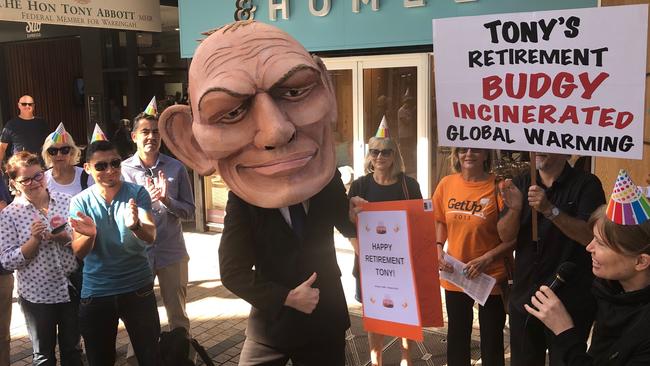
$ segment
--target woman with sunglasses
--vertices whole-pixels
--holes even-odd
[[[19,303],[24,314],[27,328],[33,347],[33,365],[56,365],[55,348],[58,340],[61,357],[61,365],[82,366],[78,317],[78,303],[72,300],[68,277],[77,269],[77,262],[70,246],[72,230],[66,223],[69,214],[70,196],[59,192],[48,192],[45,185],[45,178],[37,155],[22,150],[11,157],[5,167],[16,197],[0,214],[0,261],[4,268],[17,271],[17,288],[19,296]],[[94,227],[94,223],[86,221],[81,222],[86,226]],[[75,227],[83,233],[83,228]]]
[[[369,150],[366,156],[364,166],[366,175],[355,180],[350,186],[349,197],[360,197],[370,202],[389,201],[412,199],[422,199],[419,183],[414,179],[404,174],[405,169],[402,157],[394,140],[390,138],[384,121],[382,121],[376,136],[369,139],[368,146]],[[384,346],[384,334],[368,333],[372,365],[382,365],[382,350]],[[357,239],[351,239],[355,254],[355,260],[353,274],[356,280],[356,299],[361,302],[361,286],[359,276],[359,248]],[[402,338],[400,343],[402,360],[401,365],[411,365],[408,348],[409,344],[406,338]]]
[[[592,270],[596,278],[593,283],[592,290],[598,305],[589,351],[584,340],[575,329],[573,321],[560,299],[549,287],[543,286],[532,296],[530,305],[525,305],[526,311],[537,318],[556,336],[554,340],[566,366],[609,365],[624,365],[633,366],[650,365],[650,281],[650,204],[644,199],[645,203],[634,208],[629,207],[629,213],[640,208],[645,211],[645,221],[639,219],[625,223],[607,210],[608,206],[603,205],[593,213],[588,223],[592,228],[594,237],[586,248],[592,258]],[[620,210],[626,212],[624,216],[628,216],[628,210]]]
[[[485,149],[467,148],[453,148],[451,155],[452,170],[456,173],[445,177],[439,183],[433,195],[433,204],[436,221],[436,228],[438,259],[441,271],[453,272],[453,267],[445,261],[445,256],[451,256],[466,264],[462,273],[468,278],[473,279],[483,272],[497,279],[497,284],[506,280],[505,258],[511,258],[513,243],[502,243],[497,232],[498,211],[501,201],[497,194],[495,175],[490,173],[491,165],[491,152]],[[448,319],[447,356],[448,366],[467,366],[471,365],[470,346],[473,318],[473,310],[474,300],[464,293],[461,288],[441,279],[441,285],[445,290],[445,300]],[[499,286],[495,286],[485,304],[479,307],[481,358],[483,366],[504,366],[504,350],[503,331],[506,316]],[[447,241],[447,254],[443,251]]]
[[[80,162],[81,152],[76,145],[71,135],[65,131],[63,124],[60,124],[57,130],[48,135],[44,142],[41,154],[45,165],[48,169],[45,173],[47,188],[51,191],[62,192],[73,196],[94,183],[93,179],[80,167],[76,165]]]

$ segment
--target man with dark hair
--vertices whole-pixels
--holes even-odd
[[[48,124],[45,120],[34,115],[35,105],[34,99],[28,95],[20,97],[17,105],[20,112],[18,116],[8,121],[4,127],[0,136],[0,163],[6,158],[19,151],[27,150],[40,156],[43,143],[49,132]],[[11,144],[11,150],[8,155],[6,151]]]
[[[160,152],[161,141],[157,117],[142,113],[134,118],[131,136],[137,147],[136,153],[122,163],[122,176],[124,180],[144,186],[152,199],[153,211],[157,232],[153,245],[147,248],[154,275],[158,277],[162,299],[166,310],[170,331],[181,326],[190,332],[189,320],[185,310],[188,275],[188,254],[186,249],[180,220],[193,219],[195,209],[192,189],[187,171],[182,163]]]
[[[85,170],[97,182],[73,198],[70,207],[70,217],[80,217],[80,221],[93,220],[96,226],[96,231],[86,235],[76,231],[72,245],[75,255],[85,261],[79,314],[81,332],[84,338],[89,365],[113,365],[115,361],[115,344],[118,320],[122,318],[130,337],[140,366],[159,365],[159,353],[157,341],[160,333],[160,326],[153,286],[153,276],[147,260],[146,249],[155,240],[156,231],[151,210],[151,198],[143,186],[121,181],[121,159],[114,145],[107,141],[94,141],[87,147]]]
[[[515,269],[509,307],[512,366],[544,366],[547,348],[549,352],[549,365],[556,366],[565,364],[556,350],[558,346],[553,343],[554,334],[537,319],[528,315],[523,305],[530,304],[531,297],[540,286],[550,284],[562,263],[569,261],[576,264],[576,274],[558,294],[573,318],[577,333],[586,341],[594,319],[596,308],[595,300],[590,291],[593,279],[591,257],[584,247],[593,239],[593,233],[586,222],[593,211],[605,202],[605,196],[600,182],[596,176],[573,168],[567,162],[569,155],[542,153],[537,153],[535,163],[537,168],[537,184],[531,184],[530,173],[517,178],[511,183],[507,181],[502,192],[507,207],[498,223],[499,235],[504,242],[516,239]],[[532,207],[538,216],[538,237],[536,241],[532,241]]]

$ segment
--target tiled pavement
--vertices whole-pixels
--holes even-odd
[[[187,311],[190,318],[192,334],[204,347],[216,365],[236,366],[244,337],[244,331],[250,306],[244,301],[236,297],[222,286],[220,282],[217,255],[220,234],[203,234],[186,232],[185,237],[191,259],[189,265],[189,278]],[[11,366],[31,365],[31,344],[27,335],[23,316],[17,303],[14,302],[12,318]],[[338,261],[344,275],[342,279],[351,313],[360,313],[360,306],[354,299],[354,280],[350,274],[353,260],[353,253],[347,241],[338,235],[336,243]],[[128,336],[121,322],[117,340],[117,365],[126,365],[125,357],[128,340]],[[158,307],[163,328],[167,325],[165,309],[159,299]],[[444,336],[445,329],[432,329],[431,335],[441,334],[441,341]],[[475,314],[474,339],[478,340],[477,314]],[[431,361],[426,365],[434,365]],[[507,350],[505,356],[510,356]],[[476,364],[480,366],[480,359]]]

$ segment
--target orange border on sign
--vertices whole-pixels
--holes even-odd
[[[421,341],[423,336],[422,329],[422,322],[426,326],[440,327],[444,325],[441,302],[435,241],[435,224],[433,218],[433,211],[424,211],[424,199],[410,200],[366,203],[362,207],[362,211],[406,211],[409,243],[409,253],[415,293],[418,304],[418,325],[412,325],[387,321],[373,318],[366,317],[364,309],[363,325],[367,331],[407,338]],[[419,243],[418,253],[423,253],[431,259],[431,263],[426,263],[426,267],[432,270],[425,274],[425,278],[416,278],[414,251],[414,241]],[[422,305],[427,313],[422,315]],[[425,294],[419,291],[425,287]],[[425,300],[425,304],[421,304],[421,300]],[[413,230],[416,225],[418,230]]]

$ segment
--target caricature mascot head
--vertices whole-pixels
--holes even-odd
[[[239,21],[217,29],[201,42],[195,53],[189,72],[189,86],[190,106],[177,105],[166,109],[159,121],[162,138],[174,154],[186,164],[202,175],[209,175],[217,171],[232,191],[248,203],[265,208],[278,208],[302,202],[319,192],[332,179],[335,169],[335,155],[331,132],[332,125],[336,120],[336,102],[326,68],[319,58],[313,57],[294,39],[286,33],[272,26],[252,21]]]

